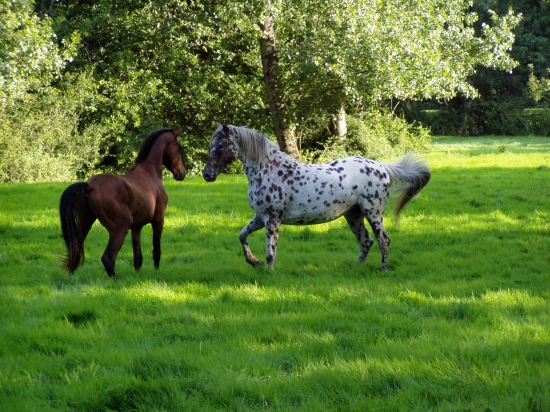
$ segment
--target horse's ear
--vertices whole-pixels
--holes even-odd
[[[216,129],[219,130],[217,129],[222,129],[223,127],[223,125],[221,123],[217,122],[216,123]]]
[[[177,137],[183,133],[183,127],[181,127],[177,129],[173,129],[175,130],[173,132],[176,137]]]
[[[229,133],[229,127],[228,129],[227,125],[223,125],[223,130],[225,133]]]

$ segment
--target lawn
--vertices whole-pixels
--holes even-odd
[[[245,176],[225,175],[210,185],[192,175],[183,182],[165,181],[169,197],[160,270],[153,269],[150,226],[142,232],[144,263],[141,272],[134,272],[129,237],[117,260],[118,283],[107,277],[100,260],[108,233],[96,223],[86,242],[86,263],[71,278],[61,270],[60,257],[64,250],[58,220],[58,198],[68,183],[0,185],[0,411],[245,411],[266,410],[353,411],[550,411],[550,138],[438,138],[424,157],[432,169],[432,181],[404,211],[397,227],[392,220],[393,205],[388,206],[386,227],[391,239],[388,273],[379,272],[380,256],[376,243],[365,263],[357,264],[358,247],[344,220],[316,226],[283,226],[274,270],[250,267],[243,258],[238,233],[253,215],[247,203]],[[249,237],[253,253],[264,259],[264,230]]]

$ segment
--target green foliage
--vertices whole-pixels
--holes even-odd
[[[511,70],[516,64],[508,53],[513,41],[512,30],[520,20],[512,12],[498,16],[494,13],[479,22],[477,14],[468,10],[468,2],[457,0],[441,2],[432,0],[395,2],[361,1],[352,0],[340,2],[313,0],[311,1],[287,2],[277,11],[276,32],[279,39],[281,63],[286,71],[285,79],[297,122],[302,123],[305,118],[322,114],[327,118],[337,112],[343,102],[348,112],[360,112],[365,105],[370,109],[385,99],[449,98],[460,92],[465,95],[476,96],[476,90],[466,79],[480,66]],[[482,29],[475,30],[474,24],[478,24]]]
[[[94,170],[121,172],[131,165],[143,136],[159,127],[184,126],[184,162],[191,172],[199,172],[207,156],[208,142],[216,121],[242,125],[270,134],[272,127],[266,103],[258,41],[260,34],[258,22],[267,17],[274,18],[282,86],[287,97],[286,109],[303,142],[320,141],[318,132],[341,106],[351,115],[374,111],[387,98],[415,99],[431,96],[447,98],[458,91],[473,96],[475,87],[466,80],[480,66],[509,70],[515,65],[508,52],[513,40],[512,29],[518,24],[518,17],[507,9],[492,13],[475,13],[466,0],[408,0],[397,3],[369,0],[336,2],[324,0],[270,2],[263,0],[218,2],[171,0],[93,1],[52,1],[21,2],[2,0],[0,8],[3,14],[0,33],[0,96],[11,119],[1,140],[8,140],[12,130],[26,129],[26,125],[17,126],[14,115],[46,102],[69,101],[72,96],[60,96],[71,87],[64,84],[82,73],[91,73],[89,105],[65,114],[74,125],[75,147],[83,138],[90,156],[79,160],[86,164],[78,173]],[[56,149],[45,149],[38,168],[59,169],[62,176],[75,169],[73,163],[62,166],[62,145],[51,139]],[[28,172],[35,167],[28,161],[10,156],[12,180],[54,178],[52,174]],[[378,135],[394,128],[388,135],[397,143],[408,147],[407,139],[394,137],[402,134],[382,116],[383,125],[370,124],[368,133]],[[366,151],[367,145],[357,137],[354,150]],[[13,145],[24,149],[27,145],[22,141]],[[305,145],[303,149],[316,150],[320,148]]]
[[[398,228],[386,219],[391,240],[389,272],[380,274],[377,246],[364,264],[356,264],[357,243],[344,220],[306,227],[284,226],[281,233],[277,268],[274,272],[246,265],[237,236],[250,217],[245,176],[222,176],[212,185],[193,175],[183,182],[164,181],[170,196],[163,239],[163,256],[159,270],[154,270],[150,258],[151,228],[143,230],[144,267],[138,274],[133,271],[130,238],[119,254],[120,281],[116,284],[105,275],[100,259],[107,240],[104,229],[95,224],[86,242],[87,262],[71,278],[61,270],[58,258],[63,248],[57,213],[59,197],[67,183],[0,185],[0,372],[0,407],[1,411],[148,410],[257,410],[357,411],[546,410],[550,408],[548,343],[550,339],[550,264],[548,260],[550,151],[548,138],[438,138],[425,158],[433,171],[431,182],[406,209]],[[259,254],[266,247],[262,232],[250,237],[251,248]]]
[[[424,110],[439,110],[441,121],[424,123],[432,128],[434,133],[475,135],[486,134],[526,135],[533,133],[550,136],[550,127],[539,119],[535,119],[525,110],[533,107],[537,99],[544,97],[544,82],[550,67],[550,53],[544,52],[550,48],[550,3],[546,1],[516,0],[482,0],[474,2],[473,9],[483,22],[491,17],[491,9],[503,15],[511,8],[523,17],[514,30],[514,42],[510,54],[520,65],[509,73],[505,73],[485,68],[477,68],[476,73],[469,77],[469,81],[479,92],[479,97],[473,100],[460,95],[449,101],[431,101],[408,105],[413,110],[404,112],[407,119],[426,120],[421,113]]]
[[[259,130],[269,123],[263,100],[263,89],[256,30],[249,30],[252,23],[242,20],[227,20],[235,15],[224,13],[224,7],[230,9],[232,5],[197,2],[190,3],[178,0],[136,1],[121,3],[104,0],[91,3],[83,2],[63,2],[56,4],[52,13],[55,30],[62,36],[77,30],[82,38],[81,50],[71,70],[82,70],[93,66],[95,78],[104,101],[88,120],[100,125],[107,133],[102,147],[106,155],[101,167],[121,170],[131,163],[143,135],[159,127],[185,126],[183,139],[185,163],[193,173],[199,170],[207,155],[207,146],[216,121],[237,124],[253,124]]]
[[[23,97],[15,100],[10,100],[11,104],[0,110],[0,183],[28,182],[54,180],[58,181],[74,179],[94,169],[99,155],[102,131],[96,124],[82,125],[83,113],[94,111],[94,85],[88,73],[77,76],[69,76],[60,90],[51,88],[47,94],[27,94]]]
[[[348,116],[347,121],[347,134],[345,139],[333,138],[327,143],[322,151],[312,152],[309,160],[322,161],[328,161],[337,158],[352,155],[356,155],[379,160],[391,158],[411,151],[425,152],[428,148],[431,137],[429,130],[421,126],[408,123],[402,118],[397,117],[392,113],[387,111],[371,110],[360,117]]]
[[[550,101],[550,78],[538,78],[534,73],[534,66],[530,63],[529,67],[531,71],[529,77],[527,94],[531,98],[537,103],[547,106]],[[550,67],[547,72],[550,74]]]
[[[63,42],[66,47],[61,48],[57,45],[56,36],[50,25],[51,21],[46,18],[39,18],[33,11],[33,3],[29,1],[0,0],[0,107],[5,104],[7,98],[18,98],[24,96],[27,91],[42,91],[48,88],[52,80],[59,76],[66,60],[68,60],[74,50],[74,43],[79,40],[70,34],[67,35]]]
[[[506,52],[510,42],[510,30],[518,21],[513,15],[491,16],[492,22],[477,33],[470,27],[474,17],[465,12],[467,5],[463,0],[445,1],[405,2],[398,8],[391,4],[370,1],[334,3],[322,0],[278,3],[261,1],[204,3],[175,0],[132,1],[123,5],[104,0],[91,4],[84,2],[57,2],[51,11],[56,33],[62,38],[76,31],[82,39],[82,48],[71,70],[81,70],[92,65],[104,101],[90,120],[101,125],[107,133],[103,148],[106,156],[101,167],[119,169],[131,161],[139,136],[158,126],[180,124],[185,126],[185,162],[193,172],[199,170],[206,157],[206,143],[216,121],[247,125],[269,134],[271,127],[265,102],[258,46],[258,22],[266,16],[274,17],[283,88],[288,96],[287,108],[297,125],[297,134],[308,133],[300,127],[311,118],[330,118],[343,101],[347,104],[346,110],[351,113],[389,96],[445,96],[469,87],[464,80],[477,64],[509,69],[513,64]],[[36,7],[40,10],[51,5]]]

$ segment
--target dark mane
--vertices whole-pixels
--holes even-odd
[[[139,164],[144,162],[150,153],[151,149],[158,137],[167,132],[173,132],[174,128],[164,128],[152,132],[146,137],[135,160],[135,164]]]

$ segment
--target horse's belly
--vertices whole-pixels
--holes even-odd
[[[337,219],[343,215],[353,207],[353,202],[341,202],[337,203],[313,205],[305,207],[296,206],[289,209],[285,215],[282,221],[283,224],[296,225],[302,225],[326,223]]]

